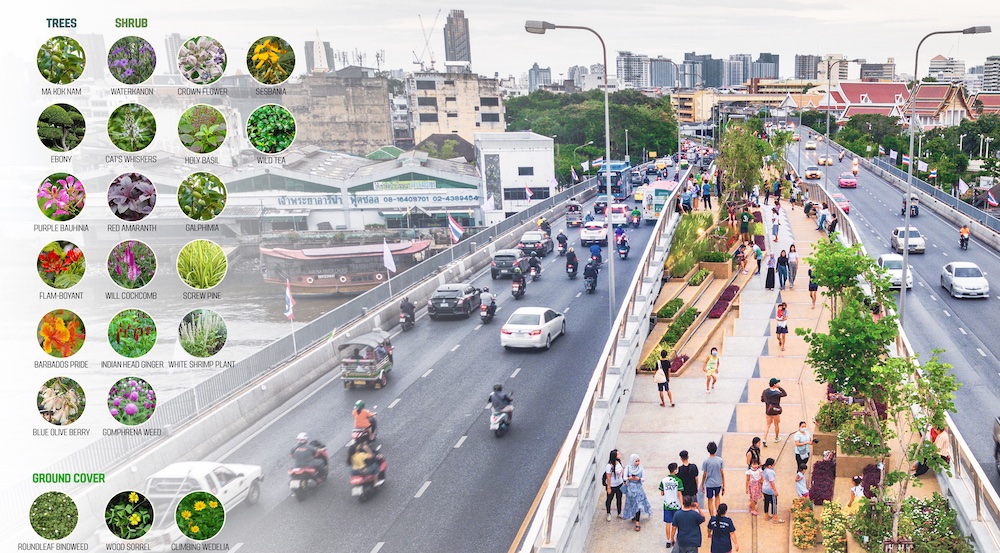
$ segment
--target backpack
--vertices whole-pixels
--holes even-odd
[[[602,486],[607,487],[608,484],[607,479],[607,472],[604,472],[602,475]]]

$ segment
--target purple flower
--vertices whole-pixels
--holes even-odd
[[[136,414],[138,410],[138,407],[133,403],[128,403],[125,407],[125,413],[130,416]]]
[[[118,409],[114,408],[113,407],[110,411],[111,416],[116,417],[120,414],[119,413]]]
[[[139,396],[139,394],[135,391],[134,391],[129,395],[129,399],[132,401],[137,401]]]
[[[143,403],[144,408],[147,409],[147,410],[152,408],[152,404],[149,402],[147,401]]]
[[[116,407],[118,407],[120,405],[121,399],[120,397],[115,397],[113,401],[113,405]]]

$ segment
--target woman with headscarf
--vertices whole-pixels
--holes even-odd
[[[775,285],[775,272],[777,264],[775,253],[770,253],[766,264],[767,270],[766,274],[765,287],[768,290],[773,290]]]
[[[635,531],[639,531],[641,527],[639,522],[641,514],[645,513],[648,517],[651,513],[651,506],[643,489],[642,485],[644,481],[644,470],[638,455],[632,454],[630,458],[630,463],[626,471],[625,486],[625,506],[622,514],[625,519],[633,519],[635,526]]]

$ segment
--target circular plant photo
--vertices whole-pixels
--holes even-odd
[[[125,152],[138,152],[150,145],[156,135],[156,121],[151,111],[144,106],[134,103],[122,104],[112,112],[107,125],[109,138],[114,145]]]
[[[72,220],[81,212],[85,205],[86,193],[82,182],[69,173],[54,173],[46,178],[39,187],[36,196],[39,208],[45,216],[51,220],[60,222]]]
[[[108,406],[111,416],[120,423],[130,426],[138,425],[144,423],[152,416],[156,406],[156,396],[153,387],[143,379],[134,376],[121,379],[112,386],[108,394]]]
[[[51,491],[39,495],[32,503],[29,513],[29,520],[32,527],[37,534],[44,539],[53,540],[63,539],[72,533],[78,522],[79,513],[75,502],[67,495],[61,492]]]
[[[295,65],[295,57],[294,52],[290,44],[281,37],[269,36],[263,37],[252,44],[247,53],[247,67],[251,76],[260,83],[267,85],[274,85],[282,83],[290,77]]]
[[[114,316],[108,326],[108,337],[111,347],[120,355],[130,358],[138,358],[148,353],[154,347],[157,337],[156,325],[152,318],[144,311],[137,309],[126,309]]]
[[[200,104],[190,108],[183,113],[178,124],[178,134],[183,145],[192,152],[202,154],[213,152],[221,146],[227,135],[227,127],[225,118],[220,111],[209,105]]]
[[[85,326],[81,318],[72,311],[65,309],[56,309],[45,314],[39,323],[36,331],[38,343],[45,353],[57,358],[67,358],[77,353],[82,347],[86,338]]]
[[[112,497],[108,503],[105,512],[105,519],[108,529],[117,537],[127,540],[137,539],[145,535],[152,527],[154,511],[150,501],[142,494],[136,491],[123,491]]]
[[[225,522],[225,514],[223,505],[217,497],[207,491],[197,491],[188,494],[181,499],[175,511],[175,519],[179,529],[184,535],[193,540],[204,540],[212,538],[220,532]]]
[[[127,36],[121,38],[114,43],[109,51],[107,60],[109,71],[115,79],[124,84],[140,84],[147,80],[153,73],[156,63],[156,54],[151,44],[143,38],[135,36]]]
[[[85,69],[86,61],[85,51],[75,39],[64,36],[56,36],[45,42],[40,48],[37,54],[37,66],[42,76],[52,84],[67,84],[71,83],[80,77]]]
[[[185,79],[194,84],[201,85],[206,85],[216,82],[222,75],[226,69],[227,57],[224,49],[219,41],[207,36],[198,36],[189,39],[182,46],[178,54],[178,67]]]
[[[134,240],[126,240],[114,247],[108,255],[107,264],[108,273],[115,284],[124,289],[138,289],[147,285],[152,279],[156,270],[156,258],[154,253],[145,243]]]
[[[53,241],[43,247],[37,258],[37,269],[40,279],[54,289],[67,289],[76,285],[83,278],[86,268],[85,258],[81,249],[70,241]]]
[[[37,407],[41,417],[51,424],[60,426],[71,424],[80,418],[84,412],[86,400],[83,388],[74,380],[66,377],[56,377],[45,382],[39,390],[37,398]]]
[[[180,324],[178,332],[181,345],[186,352],[195,357],[203,358],[212,356],[219,352],[225,344],[227,339],[227,328],[222,317],[214,311],[207,309],[196,309],[185,315]]]
[[[266,154],[273,154],[282,152],[290,147],[295,137],[295,122],[290,112],[282,106],[274,104],[266,104],[255,109],[250,116],[247,123],[247,136],[252,146],[257,150]]]
[[[209,240],[201,239],[190,242],[184,246],[177,256],[177,272],[184,283],[193,288],[203,290],[212,288],[219,284],[225,277],[228,265],[226,255],[219,245]]]
[[[117,218],[132,222],[141,220],[147,216],[153,211],[156,201],[156,189],[152,182],[144,176],[138,173],[126,173],[119,176],[110,184],[107,195],[109,206]]]
[[[60,152],[65,152],[75,149],[82,141],[86,132],[86,125],[85,118],[77,108],[68,104],[53,104],[44,109],[37,120],[37,135],[44,146],[53,151]]]
[[[227,190],[223,182],[214,174],[207,172],[195,172],[182,181],[178,189],[177,196],[179,206],[186,216],[197,221],[209,221],[221,214],[225,207],[227,198]]]

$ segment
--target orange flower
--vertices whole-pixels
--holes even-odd
[[[45,352],[51,354],[54,348],[62,352],[71,338],[71,334],[63,319],[46,315],[42,323],[39,333],[42,339],[42,347]]]

